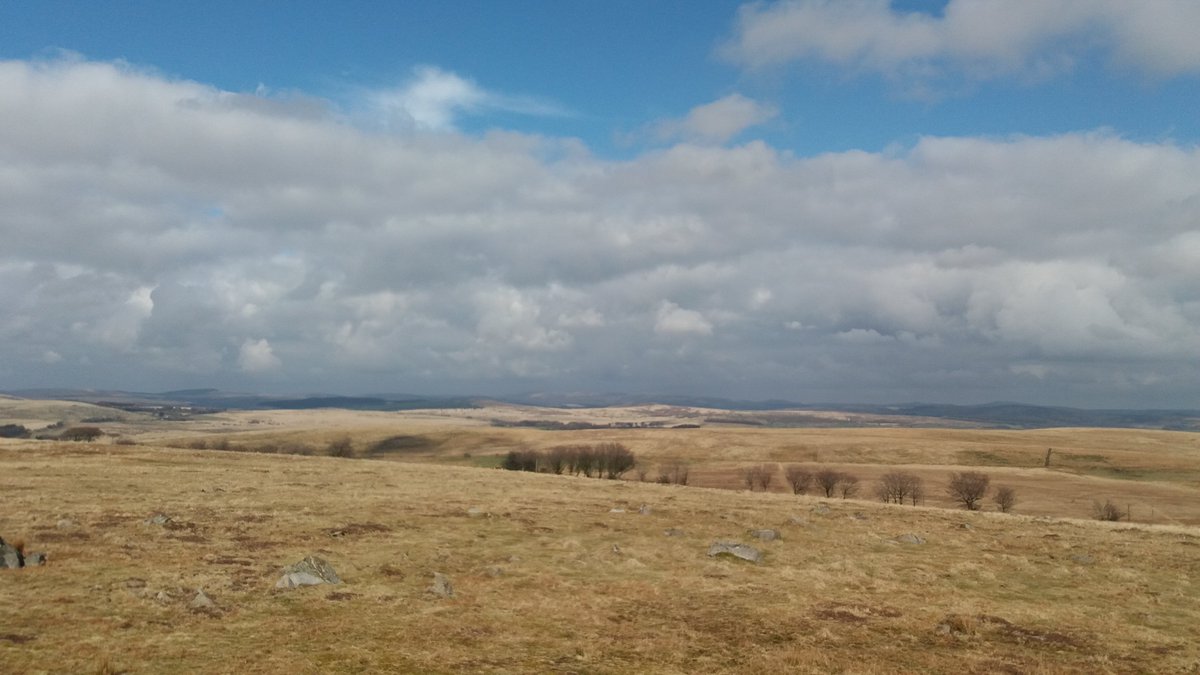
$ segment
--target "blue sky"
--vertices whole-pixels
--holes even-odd
[[[1200,5],[1169,0],[1037,0],[689,2],[45,2],[0,4],[0,314],[0,387],[84,386],[156,389],[209,386],[257,391],[488,393],[540,390],[632,391],[831,401],[1026,401],[1086,405],[1200,406],[1200,281],[1199,45]]]

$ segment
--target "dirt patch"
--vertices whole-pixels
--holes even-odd
[[[16,644],[25,644],[35,639],[35,636],[12,633],[0,633],[0,641],[7,641]]]
[[[388,577],[402,579],[406,577],[406,572],[399,568],[389,564],[384,564],[379,569],[380,573]]]
[[[357,594],[346,592],[331,592],[326,595],[326,599],[332,601],[343,601],[352,599],[358,597]]]

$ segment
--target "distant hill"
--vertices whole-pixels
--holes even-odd
[[[1200,431],[1200,410],[1126,409],[1086,409],[1001,402],[973,405],[910,403],[891,405],[834,403],[809,404],[775,399],[754,401],[692,396],[607,393],[528,393],[493,399],[505,403],[556,408],[592,408],[656,404],[746,412],[827,411],[914,418],[913,425],[928,426],[931,419],[965,422],[988,427],[1017,429],[1063,427],[1144,428],[1189,431]],[[349,396],[326,394],[285,397],[229,392],[213,389],[185,389],[154,393],[101,390],[34,389],[4,392],[0,394],[29,399],[83,402],[135,411],[163,408],[188,408],[198,412],[226,410],[343,408],[353,410],[395,411],[406,410],[479,408],[487,399],[482,397],[456,396],[441,397],[396,393]],[[796,414],[794,424],[772,418],[774,424],[806,426],[805,416]]]

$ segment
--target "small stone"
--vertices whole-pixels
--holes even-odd
[[[621,554],[621,549],[618,544],[613,544],[611,548],[612,553],[619,555]]]
[[[649,515],[653,513],[652,508],[648,505],[642,504],[637,512],[641,515]]]
[[[959,523],[957,527],[960,529],[967,530],[969,531],[974,529],[974,527],[969,523]]]
[[[445,575],[435,572],[433,575],[433,582],[427,590],[430,593],[443,598],[452,598],[454,594],[452,583]]]
[[[215,609],[216,606],[212,599],[204,593],[202,589],[198,589],[196,594],[189,604],[189,607],[195,610],[206,610]]]
[[[47,555],[43,552],[33,552],[25,556],[24,565],[27,567],[44,565],[47,561]]]
[[[609,512],[614,514],[619,513],[624,513],[627,511],[623,508],[615,507],[609,510]]]
[[[1095,563],[1095,558],[1089,554],[1073,554],[1070,559],[1076,563],[1082,565],[1091,565]]]
[[[6,568],[10,568],[14,569],[22,567],[24,562],[23,557],[18,549],[11,545],[4,543],[0,538],[0,569]]]
[[[172,517],[160,512],[143,521],[144,524],[149,525],[164,526],[173,520]]]
[[[173,601],[173,597],[164,590],[160,590],[155,596],[156,601],[162,604],[167,604]]]
[[[672,527],[665,530],[663,535],[670,537],[675,537],[682,536],[685,534],[683,530],[679,528]]]
[[[812,508],[812,512],[818,514],[823,515],[831,513],[831,509],[828,504],[821,502],[823,503],[819,503]]]
[[[754,548],[738,542],[722,541],[717,541],[712,544],[709,549],[707,555],[711,557],[720,556],[730,556],[758,564],[762,562],[763,557],[761,552]]]
[[[856,512],[850,517],[853,519],[859,521],[864,521],[868,519],[864,513],[860,512]]]
[[[57,521],[56,526],[59,529],[69,529],[74,528],[78,525],[75,521],[67,518],[64,518]]]
[[[482,517],[486,514],[483,510],[477,507],[471,507],[467,509],[467,513],[468,517],[473,518],[477,518]]]
[[[895,538],[895,542],[903,544],[921,545],[926,543],[925,539],[915,534],[910,533],[906,533]]]
[[[788,520],[789,524],[799,526],[807,526],[809,523],[807,519],[796,515],[791,515]]]
[[[765,541],[773,541],[781,538],[781,535],[779,531],[774,529],[759,529],[755,530],[751,530],[750,535],[755,538]]]

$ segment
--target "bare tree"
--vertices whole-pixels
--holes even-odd
[[[658,483],[667,484],[688,485],[690,469],[688,464],[684,462],[676,460],[660,465],[657,480]]]
[[[634,472],[639,482],[645,482],[650,470],[650,465],[642,461],[635,462]]]
[[[1123,513],[1118,505],[1110,500],[1106,500],[1103,504],[1097,501],[1093,501],[1093,509],[1095,517],[1099,520],[1115,522],[1119,521],[1128,514]]]
[[[601,444],[595,448],[595,453],[598,458],[599,473],[603,473],[606,478],[615,479],[631,469],[636,464],[636,459],[633,453],[623,444],[612,442]]]
[[[345,458],[350,458],[354,456],[353,445],[352,441],[349,436],[342,436],[330,442],[327,448],[327,454],[332,457]]]
[[[773,479],[776,469],[776,465],[768,464],[763,464],[745,468],[742,471],[743,479],[748,489],[753,491],[756,487],[764,491],[767,491]]]
[[[860,480],[857,476],[847,473],[843,473],[838,485],[842,498],[845,499],[855,496],[858,492]]]
[[[801,495],[806,493],[812,483],[813,477],[812,472],[806,468],[800,465],[788,465],[785,470],[785,478],[792,489],[794,494]]]
[[[989,488],[990,479],[988,475],[978,471],[954,472],[946,490],[953,500],[959,503],[967,510],[978,510],[980,506],[979,502],[986,496]]]
[[[903,504],[907,500],[911,500],[914,506],[922,496],[923,481],[920,477],[909,472],[901,471],[889,471],[881,476],[876,486],[875,494],[885,503]]]
[[[824,496],[829,497],[833,497],[842,478],[842,474],[835,470],[826,468],[818,471],[814,474],[814,479],[818,487],[824,492]]]
[[[994,495],[993,500],[1001,512],[1008,513],[1014,508],[1017,502],[1015,489],[1007,486],[998,486]]]

